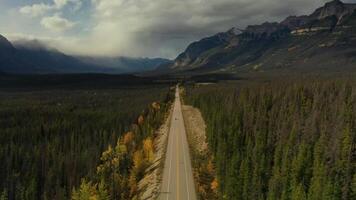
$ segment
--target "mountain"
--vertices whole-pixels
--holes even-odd
[[[105,73],[114,72],[115,70],[94,65],[87,64],[82,62],[74,57],[65,54],[55,49],[47,47],[46,45],[36,40],[30,41],[17,41],[13,43],[13,44],[17,51],[17,56],[24,60],[31,65],[36,67],[38,73]]]
[[[78,57],[67,55],[53,48],[51,48],[37,40],[24,40],[14,41],[13,43],[9,42],[6,38],[0,35],[0,71],[7,73],[22,74],[54,74],[59,73],[63,74],[74,73],[108,73],[112,74],[133,73],[154,70],[158,65],[169,62],[169,60],[158,58],[151,59],[149,58],[138,58],[118,57],[114,58],[96,57]]]
[[[154,70],[160,65],[162,65],[171,62],[170,60],[161,58],[138,58],[124,57],[120,56],[122,57],[77,57],[79,60],[85,63],[114,69],[122,72],[127,73],[145,72]]]
[[[9,42],[4,36],[0,36],[0,71],[5,73],[22,74],[38,74],[61,73],[105,73],[114,72],[114,70],[101,67],[93,65],[86,64],[71,56],[66,55],[55,49],[48,48],[47,46],[36,40],[26,41],[17,41],[13,43]]]
[[[249,26],[244,30],[237,32],[232,29],[226,32],[219,33],[215,35],[190,44],[185,51],[176,58],[173,63],[160,66],[160,70],[165,70],[171,73],[176,73],[193,72],[197,73],[218,72],[230,72],[234,73],[241,72],[263,72],[273,70],[298,70],[303,71],[324,70],[341,71],[347,69],[354,70],[356,65],[356,4],[347,4],[338,0],[334,0],[325,4],[323,7],[319,8],[309,15],[299,16],[291,16],[279,23],[276,22],[272,23],[267,22],[260,25],[253,25]]]
[[[17,56],[17,51],[11,43],[4,37],[0,35],[0,71],[5,72],[13,72],[22,69],[21,66],[25,64],[25,62]],[[25,69],[23,69],[26,73],[28,71]]]

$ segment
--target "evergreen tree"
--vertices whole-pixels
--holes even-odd
[[[8,193],[6,189],[5,188],[1,194],[0,199],[1,200],[8,200]]]

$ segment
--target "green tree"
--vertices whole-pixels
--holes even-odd
[[[351,187],[351,199],[356,199],[356,172],[353,176]]]
[[[98,186],[98,200],[110,200],[111,198],[109,192],[106,187],[105,183],[102,179]]]
[[[295,186],[295,189],[294,187],[291,195],[291,198],[289,199],[294,200],[305,200],[307,199],[306,194],[304,188],[302,184],[297,184],[299,185]]]
[[[312,170],[312,174],[311,183],[308,195],[308,199],[311,200],[321,200],[325,199],[324,195],[322,195],[328,188],[326,184],[327,184],[327,170],[324,161],[324,157],[325,157],[324,153],[326,144],[325,141],[326,141],[325,134],[322,134],[319,138],[317,142],[314,147],[314,151],[313,156],[314,158]]]
[[[73,189],[72,196],[72,200],[91,200],[95,197],[96,193],[95,187],[93,186],[91,182],[87,182],[84,178],[84,180],[82,180],[80,187],[78,190]]]
[[[0,199],[1,200],[8,200],[8,193],[6,189],[5,188],[1,194]]]

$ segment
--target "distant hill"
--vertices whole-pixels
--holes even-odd
[[[17,41],[12,44],[4,37],[0,35],[0,71],[7,73],[18,74],[39,74],[62,73],[112,73],[116,71],[114,70],[92,65],[85,64],[73,57],[64,54],[55,49],[51,49],[47,47],[43,44],[36,40],[30,41]]]
[[[125,73],[130,73],[143,72],[155,70],[158,66],[171,62],[170,60],[161,58],[138,58],[124,57],[120,56],[122,57],[76,57],[80,60],[85,63],[100,66],[106,67],[121,71]]]
[[[157,58],[153,59],[145,58],[128,58],[124,57],[112,58],[82,57],[78,57],[67,55],[55,49],[51,48],[37,40],[22,40],[11,43],[4,37],[0,35],[0,71],[7,73],[18,74],[55,74],[62,73],[60,74],[77,73],[103,73],[112,74],[133,73],[154,70],[159,65],[168,61],[168,60]]]
[[[220,72],[228,73],[257,72],[262,72],[274,70],[313,71],[333,71],[352,70],[356,69],[356,4],[346,4],[338,0],[333,0],[309,15],[303,16],[291,16],[279,23],[271,23],[267,22],[260,25],[255,25],[249,26],[241,32],[234,31],[234,29],[221,33],[215,35],[190,44],[185,51],[176,58],[173,63],[160,66],[160,70],[172,73],[192,72],[197,73]]]
[[[0,35],[0,71],[5,72],[13,72],[21,70],[25,73],[32,71],[26,68],[22,68],[23,65],[26,65],[26,62],[17,55],[17,51],[11,43],[4,37]],[[34,71],[36,70],[34,66],[30,65],[29,68],[30,68]]]

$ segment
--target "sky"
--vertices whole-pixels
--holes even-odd
[[[12,41],[23,39],[29,40],[36,39],[41,41],[68,54],[79,55],[104,56],[156,57],[174,58],[192,42],[219,32],[226,31],[233,27],[244,28],[248,25],[259,24],[268,21],[280,21],[290,15],[298,15],[309,14],[329,0],[0,0],[0,33]],[[344,0],[344,2],[356,2],[356,0]]]

